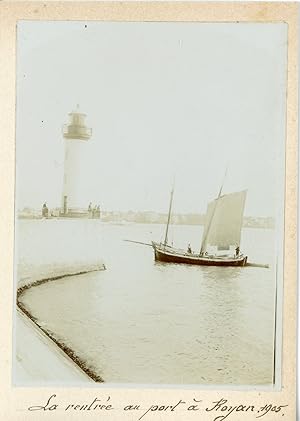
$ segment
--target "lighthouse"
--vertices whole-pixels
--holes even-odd
[[[77,110],[69,113],[69,124],[63,125],[63,135],[65,147],[64,168],[63,189],[61,211],[61,216],[70,216],[79,212],[82,211],[82,207],[85,206],[80,197],[80,192],[78,192],[78,182],[80,175],[80,165],[82,157],[83,149],[87,147],[87,144],[92,134],[92,129],[85,126],[85,122],[86,114],[79,112],[79,108],[77,105]]]

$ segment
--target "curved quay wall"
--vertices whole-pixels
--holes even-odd
[[[56,339],[54,335],[48,332],[39,324],[37,320],[27,309],[20,301],[20,297],[22,296],[24,292],[31,288],[36,287],[47,282],[51,282],[60,279],[72,276],[80,275],[92,272],[106,269],[104,264],[100,264],[90,268],[89,269],[85,268],[79,271],[58,275],[51,277],[46,277],[42,279],[31,281],[27,279],[27,282],[25,283],[17,289],[17,296],[16,300],[17,308],[21,311],[24,316],[28,317],[41,332],[57,346],[91,379],[96,382],[104,382],[104,380],[98,375],[94,373],[91,369],[87,367],[83,360],[70,348]]]

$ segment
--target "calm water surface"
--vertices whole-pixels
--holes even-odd
[[[148,242],[152,240],[161,240],[164,228],[160,225],[146,225],[142,224],[120,225],[106,224],[99,221],[45,220],[45,221],[19,221],[19,260],[22,265],[38,263],[44,258],[55,264],[73,256],[78,260],[104,258],[107,270],[58,280],[28,289],[21,300],[47,331],[53,332],[58,339],[74,350],[83,361],[107,382],[171,384],[233,384],[240,385],[272,383],[275,279],[273,268],[273,230],[243,229],[242,248],[252,262],[272,263],[271,269],[251,268],[231,268],[179,265],[154,262],[152,248],[122,241],[126,239]],[[186,247],[190,241],[194,250],[200,247],[202,228],[191,226],[174,226],[171,235],[175,245]],[[46,253],[41,244],[41,238],[47,239]]]

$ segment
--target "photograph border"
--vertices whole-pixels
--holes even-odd
[[[298,121],[297,98],[298,76],[297,49],[298,5],[294,3],[237,3],[159,2],[31,2],[13,2],[5,1],[0,3],[1,22],[0,31],[0,42],[3,60],[0,73],[2,129],[1,144],[1,203],[5,204],[0,211],[0,249],[2,253],[1,277],[4,287],[0,299],[0,321],[0,332],[2,339],[0,349],[2,357],[0,361],[0,382],[2,393],[0,414],[8,420],[31,419],[33,415],[28,411],[28,407],[46,402],[50,394],[56,394],[61,402],[76,401],[92,401],[95,394],[95,385],[89,388],[69,387],[22,388],[13,386],[12,380],[13,314],[15,310],[14,271],[14,205],[15,183],[15,121],[16,99],[16,28],[18,20],[48,20],[105,21],[208,22],[284,22],[288,24],[288,76],[287,81],[286,152],[284,262],[282,373],[282,391],[232,391],[188,389],[148,388],[104,388],[98,389],[98,394],[109,396],[118,403],[111,419],[115,420],[132,419],[132,414],[121,412],[126,402],[136,401],[145,408],[155,402],[183,400],[191,401],[200,396],[202,401],[207,403],[216,401],[223,397],[234,404],[252,405],[254,402],[262,407],[267,404],[280,405],[289,405],[285,409],[285,419],[295,419],[296,403],[296,349],[297,251],[297,139]],[[189,412],[183,413],[179,411],[169,414],[170,419],[195,419],[195,414]],[[213,415],[204,411],[201,415],[202,420],[213,420]],[[154,412],[147,415],[148,419],[159,419],[159,415]],[[57,411],[52,417],[62,418],[61,412]],[[99,417],[99,413],[89,413],[89,417]],[[64,419],[73,416],[65,414]],[[246,416],[251,419],[250,412]],[[109,419],[107,412],[104,416]]]

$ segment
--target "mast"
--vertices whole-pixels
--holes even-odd
[[[223,179],[218,195],[218,196],[215,200],[215,204],[208,226],[205,237],[202,240],[202,242],[200,250],[200,255],[203,254],[206,248],[206,244],[208,236],[211,226],[216,210],[218,202],[222,194],[222,192],[228,168],[226,167],[225,173]]]
[[[217,200],[218,199],[221,197],[222,191],[226,177],[228,168],[227,166],[225,172],[223,179],[219,192]]]
[[[167,222],[165,235],[164,244],[166,247],[168,240],[168,233],[170,221],[171,215],[172,206],[174,190],[174,185],[173,185],[170,197],[169,209],[168,214],[168,218]]]

